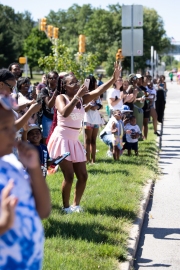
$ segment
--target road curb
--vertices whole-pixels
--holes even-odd
[[[141,230],[143,223],[144,218],[148,204],[150,196],[152,193],[153,184],[154,184],[153,180],[148,180],[148,181],[143,190],[143,199],[140,204],[140,208],[139,213],[136,219],[133,224],[129,235],[128,242],[128,250],[127,261],[119,264],[119,269],[122,270],[131,270],[133,266],[134,260],[136,253],[137,248],[140,236]]]

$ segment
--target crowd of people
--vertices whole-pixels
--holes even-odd
[[[138,141],[147,139],[149,120],[151,116],[153,120],[154,133],[158,136],[162,135],[157,132],[157,121],[162,122],[165,103],[166,85],[164,76],[160,76],[157,81],[149,75],[131,74],[125,80],[121,75],[122,71],[118,63],[115,63],[112,77],[107,81],[103,83],[101,74],[97,79],[92,74],[86,77],[90,85],[81,84],[73,73],[50,71],[47,75],[43,74],[42,81],[32,86],[29,78],[23,76],[18,63],[12,63],[9,68],[0,70],[0,138],[1,142],[0,147],[0,200],[1,204],[0,213],[0,249],[7,249],[0,257],[0,269],[41,269],[43,244],[43,231],[40,219],[47,218],[51,210],[50,193],[45,180],[49,166],[60,166],[64,179],[62,183],[62,194],[63,212],[68,214],[83,211],[80,203],[85,189],[88,176],[86,166],[87,162],[93,165],[96,161],[96,143],[100,126],[104,125],[99,137],[109,148],[107,153],[117,161],[126,149],[130,157],[132,149],[138,156]],[[103,105],[102,100],[104,91],[107,91],[107,100],[110,110],[108,122],[105,126],[100,112]],[[77,179],[73,202],[70,204],[70,195],[75,174]],[[80,129],[83,134],[83,145],[79,140]]]

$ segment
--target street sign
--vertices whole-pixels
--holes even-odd
[[[143,25],[143,6],[141,5],[133,5],[133,27],[142,27]],[[132,25],[131,19],[132,17],[131,15],[132,5],[122,5],[122,27],[131,27]]]
[[[143,29],[133,29],[133,56],[142,56],[143,54]],[[122,52],[123,56],[132,56],[132,30],[130,29],[122,29]]]

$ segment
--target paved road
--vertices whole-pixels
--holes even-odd
[[[180,270],[180,86],[176,82],[172,83],[168,82],[168,93],[165,114],[164,127],[162,139],[162,150],[160,153],[159,165],[161,169],[162,173],[154,188],[154,193],[149,203],[144,222],[134,265],[134,269],[139,270],[146,269],[151,270],[157,270],[167,269]]]

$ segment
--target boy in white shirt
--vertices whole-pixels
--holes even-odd
[[[128,150],[128,156],[132,155],[131,154],[131,150],[133,150],[135,151],[135,155],[138,156],[138,139],[141,134],[141,131],[138,125],[136,125],[136,120],[135,116],[131,116],[130,118],[130,122],[125,125],[124,129],[125,131],[129,130],[132,132],[130,133],[126,133],[126,142],[124,147],[123,148]]]

